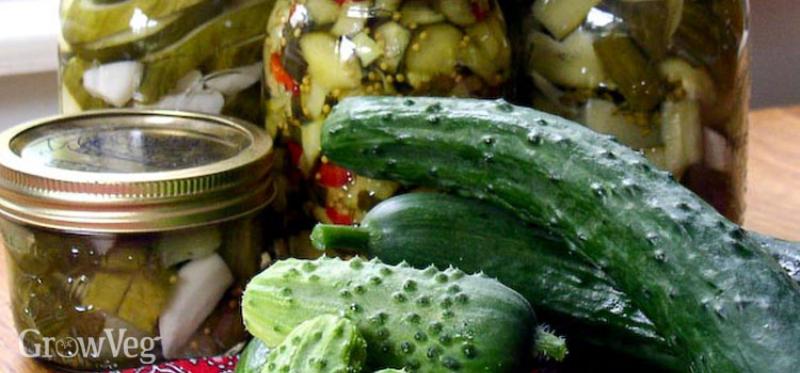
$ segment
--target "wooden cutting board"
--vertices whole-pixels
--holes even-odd
[[[790,240],[800,240],[800,106],[796,107],[770,109],[753,112],[750,117],[750,136],[747,195],[746,196],[748,208],[745,218],[747,228],[763,233]],[[0,278],[0,352],[0,372],[29,373],[50,372],[47,368],[38,363],[23,357],[19,354],[18,340],[10,313],[7,282]],[[5,264],[4,250],[0,250],[0,272],[4,272]]]

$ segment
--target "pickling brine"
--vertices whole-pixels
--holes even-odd
[[[91,109],[129,107],[196,111],[211,114],[226,114],[256,122],[262,121],[261,99],[262,51],[265,28],[274,0],[127,0],[121,1],[63,0],[61,9],[62,35],[60,46],[60,71],[61,111],[67,114]]]
[[[743,202],[749,85],[747,36],[748,8],[745,0],[652,0],[634,1],[578,0],[535,0],[524,23],[526,40],[523,66],[531,88],[533,106],[577,121],[595,130],[615,136],[620,142],[640,150],[653,162],[695,191],[731,219],[740,220],[744,209]]]
[[[9,130],[0,135],[0,228],[10,282],[11,308],[21,345],[28,354],[63,369],[98,371],[135,367],[161,360],[219,355],[234,349],[248,338],[240,315],[241,292],[249,280],[275,257],[266,244],[280,229],[265,223],[275,196],[271,175],[272,141],[261,128],[229,118],[188,113],[105,110],[33,122]]]
[[[500,97],[511,73],[511,50],[502,13],[495,0],[279,0],[270,19],[264,57],[267,95],[267,125],[270,133],[276,136],[285,149],[289,179],[306,181],[304,208],[318,221],[346,224],[358,222],[374,204],[400,191],[396,183],[374,180],[356,175],[320,157],[320,131],[324,119],[339,99],[350,96],[377,95]]]

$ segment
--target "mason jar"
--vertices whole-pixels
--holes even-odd
[[[62,368],[97,371],[133,367],[165,359],[219,355],[241,344],[247,337],[240,314],[240,298],[245,285],[271,258],[263,253],[263,242],[275,232],[262,224],[263,213],[276,194],[271,181],[272,141],[261,128],[235,120],[187,113],[108,110],[42,120],[13,128],[0,136],[0,227],[10,281],[12,314],[26,354]]]
[[[267,96],[267,127],[284,149],[288,176],[287,189],[296,191],[304,210],[315,220],[328,223],[349,224],[358,222],[373,205],[399,192],[401,188],[396,183],[371,179],[357,175],[320,156],[320,135],[322,123],[335,104],[343,97],[369,95],[500,97],[511,76],[511,49],[502,12],[494,0],[278,0],[269,22],[264,58]]]
[[[61,11],[60,76],[61,110],[67,114],[93,109],[131,107],[194,111],[213,114],[221,113],[256,122],[262,122],[261,80],[263,68],[261,58],[266,25],[274,0],[128,0],[124,1],[62,0]]]
[[[741,221],[744,208],[743,198],[746,167],[747,118],[750,84],[748,65],[748,5],[746,0],[651,0],[629,1],[594,0],[535,0],[531,5],[523,26],[526,39],[523,66],[533,106],[577,121],[595,130],[615,136],[620,142],[642,151],[648,158],[705,199],[723,214],[736,221]]]

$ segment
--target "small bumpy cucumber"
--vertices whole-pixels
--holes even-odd
[[[768,369],[775,372],[794,372],[800,364],[800,327],[796,313],[800,306],[800,289],[771,256],[740,227],[725,219],[697,196],[688,191],[633,150],[577,124],[555,116],[501,102],[460,99],[415,99],[362,97],[342,100],[325,122],[322,143],[323,153],[332,161],[365,176],[442,189],[485,200],[514,212],[526,222],[543,226],[566,239],[579,252],[605,271],[657,328],[689,370],[700,372],[750,371]]]
[[[313,261],[290,259],[278,262],[254,278],[246,288],[243,303],[243,317],[248,330],[268,346],[279,345],[294,327],[306,320],[320,314],[340,314],[355,322],[368,345],[367,366],[373,369],[391,367],[423,372],[510,372],[527,361],[535,333],[535,318],[530,305],[522,296],[494,280],[478,275],[467,275],[458,269],[438,270],[434,266],[422,271],[406,266],[388,266],[376,260],[367,261],[357,258],[347,261],[324,257]]]
[[[359,333],[355,324],[347,319],[332,315],[321,315],[302,323],[292,330],[282,343],[269,355],[261,373],[356,373],[361,372],[366,356],[366,343]]]

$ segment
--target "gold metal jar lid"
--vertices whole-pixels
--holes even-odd
[[[103,110],[74,115],[49,118],[21,125],[0,134],[0,213],[11,219],[38,226],[73,231],[127,233],[180,229],[223,221],[254,212],[269,204],[276,194],[270,175],[272,160],[272,139],[262,130],[250,124],[230,118],[183,112],[127,110]]]

